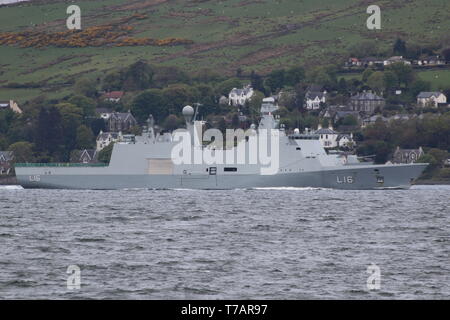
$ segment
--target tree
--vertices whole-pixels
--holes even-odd
[[[278,69],[280,70],[275,70],[270,73],[267,78],[265,82],[265,83],[270,89],[272,93],[274,93],[278,90],[282,88],[283,88],[285,81],[285,70],[283,69]]]
[[[109,163],[110,161],[114,145],[114,143],[110,143],[110,144],[101,150],[98,155],[98,160],[101,162],[105,163]]]
[[[407,51],[406,46],[406,42],[398,38],[395,42],[393,48],[393,54],[398,56],[402,56],[406,55]]]
[[[305,76],[305,72],[303,68],[299,67],[294,67],[289,69],[288,69],[285,74],[285,85],[293,86],[300,82],[304,80]]]
[[[390,71],[385,71],[383,75],[383,79],[385,87],[385,88],[390,89],[396,88],[398,85],[398,83],[399,81],[397,76],[394,72]]]
[[[96,105],[94,100],[86,97],[85,96],[81,96],[77,95],[79,96],[74,96],[69,99],[68,101],[69,103],[74,105],[82,110],[82,113],[84,117],[92,116],[95,115],[95,107]]]
[[[264,82],[262,77],[254,71],[252,71],[250,77],[251,81],[251,85],[254,90],[257,90],[265,94]]]
[[[216,89],[216,90],[220,95],[224,95],[228,97],[230,91],[234,88],[238,88],[242,87],[242,83],[241,80],[233,78],[226,80],[217,84]]]
[[[76,137],[76,148],[81,150],[84,149],[88,149],[92,147],[94,139],[94,136],[91,130],[91,129],[84,125],[82,125],[77,128]]]
[[[33,150],[34,145],[32,143],[24,141],[20,141],[13,144],[9,146],[8,150],[13,152],[14,154],[16,164],[17,163],[34,162],[35,160]]]
[[[109,73],[103,78],[102,89],[106,91],[113,91],[122,90],[122,88],[124,80],[124,73],[119,71],[114,71],[110,73]]]
[[[362,75],[362,81],[366,83],[371,75],[374,73],[374,70],[370,68],[366,68]]]
[[[446,48],[442,51],[442,54],[447,63],[450,63],[450,47]]]
[[[429,82],[422,80],[419,79],[419,80],[414,81],[411,86],[411,93],[413,97],[415,97],[421,92],[428,91],[431,89],[431,85]]]
[[[399,84],[403,84],[407,87],[409,86],[411,82],[415,79],[415,76],[414,71],[411,65],[406,65],[403,63],[395,63],[387,67],[387,70],[392,72],[395,73],[399,81]]]
[[[68,160],[70,155],[70,151],[76,148],[77,128],[82,124],[83,113],[82,109],[70,103],[60,103],[56,105],[56,106],[59,111],[62,121],[62,131],[64,134],[62,135],[64,146],[64,158]]]
[[[132,102],[131,106],[131,110],[133,114],[139,122],[144,123],[147,119],[151,113],[156,121],[162,121],[168,114],[168,110],[165,104],[163,96],[162,90],[156,89],[149,89],[136,96]]]
[[[123,89],[128,91],[132,91],[148,89],[152,81],[154,73],[153,69],[144,61],[141,60],[131,64],[125,72],[124,77]]]
[[[93,98],[96,97],[97,91],[96,84],[95,80],[91,79],[83,78],[77,81],[74,86],[74,91],[78,94]]]
[[[53,106],[48,108],[43,107],[40,109],[35,127],[34,141],[35,141],[37,150],[43,152],[47,152],[50,154],[52,154],[58,150],[63,141],[63,124],[61,115],[59,109]]]
[[[172,131],[177,129],[178,128],[181,121],[180,120],[176,115],[171,114],[164,120],[164,124],[163,127],[167,130]]]
[[[339,82],[338,83],[338,92],[342,94],[346,94],[348,91],[348,87],[347,82],[345,78],[340,78]]]
[[[367,81],[367,84],[374,90],[378,93],[381,93],[384,89],[385,88],[384,77],[383,72],[378,71],[371,74]]]
[[[168,113],[180,114],[183,107],[189,104],[197,103],[199,99],[199,92],[196,87],[185,85],[187,84],[173,84],[175,85],[170,85],[162,90],[163,95],[165,103],[168,109]]]

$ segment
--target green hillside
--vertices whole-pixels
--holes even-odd
[[[28,34],[36,31],[38,37],[48,33],[62,32],[66,31],[66,7],[74,2],[51,0],[36,0],[28,3],[0,7],[0,33],[9,33],[11,38],[17,39],[20,33],[26,34],[23,40],[12,44],[1,44],[0,53],[0,99],[13,99],[23,101],[43,93],[53,97],[64,96],[70,89],[71,83],[82,76],[100,77],[109,70],[127,65],[141,58],[155,64],[178,66],[189,72],[195,72],[200,69],[209,68],[226,75],[234,74],[239,68],[246,72],[253,70],[264,73],[276,68],[301,65],[307,69],[319,64],[342,62],[351,47],[367,40],[378,41],[380,49],[390,48],[395,38],[400,37],[413,44],[439,46],[450,41],[450,2],[442,0],[387,0],[375,2],[382,8],[382,29],[375,31],[366,29],[367,8],[374,1],[360,0],[150,0],[131,1],[109,0],[76,0],[81,9],[83,30],[96,26],[129,26],[131,30],[117,39],[127,38],[140,39],[148,38],[161,40],[175,38],[193,42],[189,44],[161,45],[119,45],[105,38],[106,43],[96,47],[92,40],[83,47],[27,46]],[[37,87],[32,89],[19,88],[24,84]],[[449,79],[448,75],[443,74],[439,79]],[[132,17],[139,13],[139,18]]]

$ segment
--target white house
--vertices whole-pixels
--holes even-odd
[[[446,104],[447,102],[447,98],[443,93],[439,92],[421,92],[417,97],[417,102],[418,106],[424,107],[431,106],[436,107],[440,104]]]
[[[237,106],[241,106],[245,105],[246,102],[250,100],[254,93],[254,91],[250,84],[241,89],[234,88],[230,91],[228,100],[229,105]]]
[[[351,134],[339,134],[337,138],[338,147],[342,149],[351,149],[355,146],[355,142],[353,139],[353,133],[349,133]]]
[[[355,143],[353,139],[353,133],[347,134],[342,134],[334,130],[332,126],[327,127],[329,128],[323,128],[319,123],[318,129],[313,133],[319,136],[319,140],[322,145],[325,149],[342,148],[350,148],[354,147]]]
[[[319,124],[318,128],[314,133],[314,134],[319,135],[319,140],[323,147],[327,149],[328,148],[334,148],[338,147],[338,143],[337,139],[339,135],[339,133],[333,130],[333,127],[331,126],[328,128],[324,128]]]
[[[322,92],[318,92],[308,91],[305,96],[306,105],[306,109],[311,110],[316,110],[320,108],[321,104],[322,103],[326,103],[326,91]]]
[[[122,134],[120,131],[119,133],[115,132],[106,132],[100,131],[100,132],[96,140],[96,151],[99,152],[110,144],[114,142],[117,142],[122,140]]]

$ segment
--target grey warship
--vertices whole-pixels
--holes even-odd
[[[109,164],[84,165],[80,164],[38,164],[28,163],[16,164],[15,170],[19,184],[25,188],[78,189],[88,189],[97,190],[142,188],[155,189],[234,189],[296,187],[328,188],[353,190],[364,189],[384,189],[395,188],[408,189],[429,164],[393,164],[375,165],[362,162],[354,155],[346,156],[335,154],[328,154],[321,144],[318,136],[313,133],[300,133],[297,129],[291,133],[287,133],[274,114],[278,107],[272,98],[265,98],[261,107],[261,117],[258,127],[254,126],[245,136],[228,147],[228,151],[246,151],[243,161],[207,163],[180,163],[173,158],[174,149],[180,144],[173,133],[156,134],[151,120],[141,135],[128,141],[115,143]],[[201,139],[201,129],[205,122],[197,120],[197,111],[189,105],[182,110],[187,125],[184,131],[189,134],[189,154],[205,155],[218,154],[220,147],[214,139],[210,144],[198,143]],[[267,139],[277,139],[278,155],[276,170],[269,173],[263,173],[267,164],[248,161],[252,156],[251,141],[265,134]],[[272,130],[277,130],[276,138],[271,134]],[[269,147],[267,151],[274,151],[273,147]]]

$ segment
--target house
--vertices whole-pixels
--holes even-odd
[[[332,126],[329,126],[329,128],[324,128],[319,124],[318,128],[314,133],[314,134],[319,135],[319,140],[322,145],[325,149],[329,149],[338,147],[338,145],[337,138],[339,134],[338,132],[334,131]]]
[[[124,95],[125,93],[122,91],[113,91],[105,93],[102,97],[103,100],[116,103],[120,101]]]
[[[349,58],[347,62],[344,64],[348,67],[361,67],[362,63],[358,58],[352,57],[350,58]]]
[[[411,62],[403,58],[403,56],[393,56],[383,61],[383,64],[384,66],[388,66],[397,63],[402,63],[406,65],[411,65]]]
[[[17,103],[12,100],[8,100],[10,101],[0,101],[0,111],[9,109],[16,113],[20,114],[24,113],[23,112],[19,107]]]
[[[365,57],[367,58],[362,58],[360,61],[360,65],[366,68],[368,67],[377,66],[382,66],[384,63],[384,61],[374,57]]]
[[[350,98],[350,110],[355,111],[361,112],[367,114],[372,114],[378,109],[383,109],[385,105],[385,99],[375,94],[370,91],[363,91],[362,93],[358,93]]]
[[[254,91],[250,84],[241,89],[234,88],[230,91],[229,95],[228,100],[229,105],[238,106],[244,106],[246,102],[250,100],[254,93]]]
[[[113,112],[109,117],[107,121],[108,123],[108,128],[110,132],[129,131],[132,127],[137,125],[137,121],[136,120],[129,110],[127,113],[125,113]]]
[[[113,112],[111,109],[105,108],[96,108],[96,114],[97,114],[103,119],[106,121],[108,120]]]
[[[432,55],[434,56],[429,56],[418,60],[417,63],[420,66],[434,66],[445,65],[446,63],[445,59],[438,55]]]
[[[446,104],[447,102],[447,98],[443,93],[439,92],[421,92],[417,97],[417,105],[423,107],[429,107],[427,106],[438,107],[440,103],[441,104]]]
[[[95,149],[86,149],[82,150],[75,150],[71,156],[70,162],[73,163],[86,163],[84,164],[90,163],[94,163],[98,162],[97,159],[97,150]]]
[[[340,105],[331,105],[333,106],[328,106],[323,110],[319,113],[319,117],[330,119],[334,119],[337,112],[340,111],[349,111],[349,107],[348,106]]]
[[[342,134],[334,130],[332,126],[327,127],[329,128],[323,128],[319,123],[318,129],[312,133],[319,136],[319,140],[322,145],[325,149],[342,148],[352,148],[354,145],[353,134]]]
[[[13,165],[14,155],[12,151],[0,151],[0,176],[8,175],[12,174],[13,169]]]
[[[400,147],[397,147],[393,155],[392,159],[392,163],[399,164],[407,164],[416,162],[424,153],[422,147],[418,149],[400,149]]]
[[[326,99],[327,91],[322,88],[322,87],[315,85],[310,85],[307,89],[305,96],[305,99],[306,109],[311,110],[316,110],[320,108],[321,104],[322,104],[326,103]]]
[[[305,96],[306,104],[306,109],[311,110],[316,110],[320,108],[321,104],[325,103],[326,101],[326,93],[320,92],[307,92]]]
[[[388,118],[385,117],[380,115],[373,115],[373,116],[365,118],[362,121],[362,128],[364,128],[370,125],[372,125],[376,123],[377,121],[388,122]]]
[[[342,149],[353,149],[355,146],[355,142],[353,139],[353,133],[348,134],[344,133],[345,134],[339,134],[337,138],[338,147]]]
[[[96,143],[96,149],[97,153],[101,151],[101,150],[109,145],[109,144],[117,142],[121,140],[122,133],[120,131],[119,133],[115,132],[106,132],[100,131],[99,135],[97,136]]]

